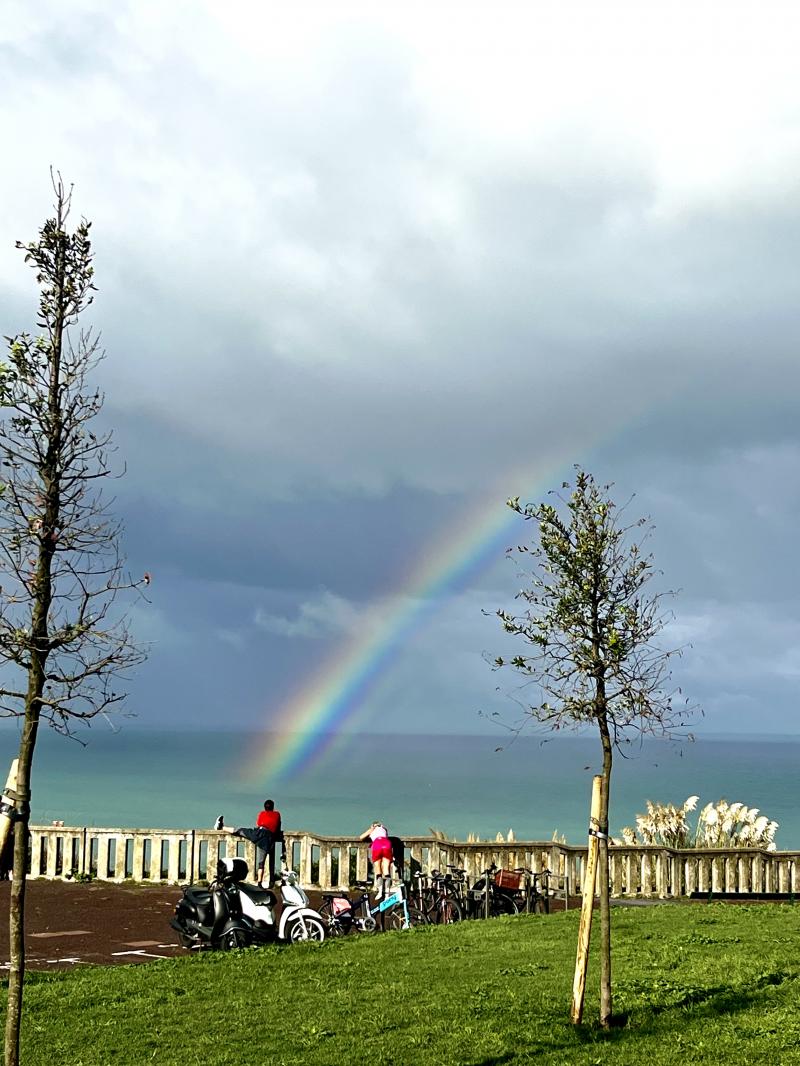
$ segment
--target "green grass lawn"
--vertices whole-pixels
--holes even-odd
[[[614,1005],[620,1024],[608,1035],[597,1030],[597,961],[593,950],[584,1026],[576,1031],[568,1022],[578,913],[509,918],[330,941],[324,944],[209,954],[127,967],[87,967],[68,972],[29,975],[22,1059],[25,1064],[93,1064],[243,1066],[251,1064],[321,1066],[405,1066],[416,1063],[491,1066],[516,1063],[647,1066],[666,1064],[800,1064],[800,1014],[797,1009],[800,971],[800,907],[700,905],[614,908]]]

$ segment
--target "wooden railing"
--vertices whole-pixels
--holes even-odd
[[[210,879],[220,857],[239,855],[254,869],[254,845],[222,831],[31,826],[30,876],[50,879],[95,877],[102,880],[154,883],[188,883]],[[757,849],[679,851],[657,847],[612,845],[610,849],[611,889],[614,897],[677,898],[695,893],[800,894],[800,852],[768,852]],[[416,870],[446,869],[448,865],[465,868],[471,882],[492,864],[509,869],[524,865],[537,873],[549,869],[574,896],[580,893],[587,848],[551,842],[458,842],[436,837],[405,837],[404,876],[409,877]],[[287,831],[285,845],[287,860],[307,888],[346,888],[356,881],[367,880],[369,871],[368,844],[356,838],[322,836],[303,831]]]

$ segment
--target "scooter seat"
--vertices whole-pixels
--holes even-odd
[[[193,905],[199,908],[206,908],[211,902],[211,892],[207,889],[190,886],[183,889],[185,899]]]
[[[258,887],[259,886],[243,883],[238,884],[239,892],[248,896],[256,906],[274,906],[277,901],[275,894],[271,890]]]

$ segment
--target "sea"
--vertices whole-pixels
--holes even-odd
[[[284,827],[330,835],[358,835],[374,820],[382,820],[397,836],[426,835],[435,828],[451,838],[465,840],[469,834],[492,840],[512,829],[517,840],[565,839],[569,844],[586,841],[592,776],[600,770],[599,742],[595,737],[554,734],[522,735],[509,742],[508,735],[355,735],[337,740],[333,755],[282,780],[245,780],[242,770],[254,745],[264,748],[264,734],[148,731],[137,727],[113,732],[97,724],[77,742],[42,729],[37,744],[32,782],[32,822],[45,825],[59,819],[67,825],[180,829],[210,827],[221,812],[229,825],[252,825],[265,797],[273,798],[283,815]],[[609,825],[614,836],[644,811],[647,800],[680,805],[689,795],[700,795],[700,805],[723,798],[755,807],[779,823],[776,841],[779,848],[800,851],[800,805],[797,800],[800,736],[701,736],[691,742],[647,741],[615,756]],[[15,728],[0,729],[0,777],[16,753],[19,738]]]

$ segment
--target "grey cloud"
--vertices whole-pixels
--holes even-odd
[[[588,131],[577,127],[545,157],[534,154],[510,173],[502,155],[493,163],[433,152],[420,101],[409,102],[407,56],[381,37],[383,64],[355,46],[359,61],[333,93],[313,98],[314,108],[288,116],[232,79],[219,88],[208,68],[183,51],[173,71],[166,53],[137,42],[152,68],[121,67],[120,98],[131,104],[128,151],[153,157],[155,173],[115,174],[127,194],[121,201],[99,197],[98,241],[109,240],[99,258],[101,320],[111,320],[116,361],[107,368],[109,383],[134,406],[174,420],[176,426],[274,460],[262,476],[275,479],[277,492],[320,476],[347,489],[385,490],[393,479],[449,492],[490,478],[525,450],[568,439],[576,422],[595,437],[620,418],[613,409],[650,411],[659,395],[668,421],[682,416],[669,401],[675,387],[695,390],[698,408],[724,408],[759,344],[762,359],[787,386],[795,380],[772,336],[765,354],[764,329],[794,306],[785,282],[785,252],[796,242],[796,211],[780,202],[712,204],[666,221],[653,213],[658,193],[645,157],[623,155],[600,139],[580,153],[574,146]],[[425,214],[426,194],[438,184],[464,203],[459,214],[446,222]],[[325,85],[343,69],[335,63],[314,84]]]

